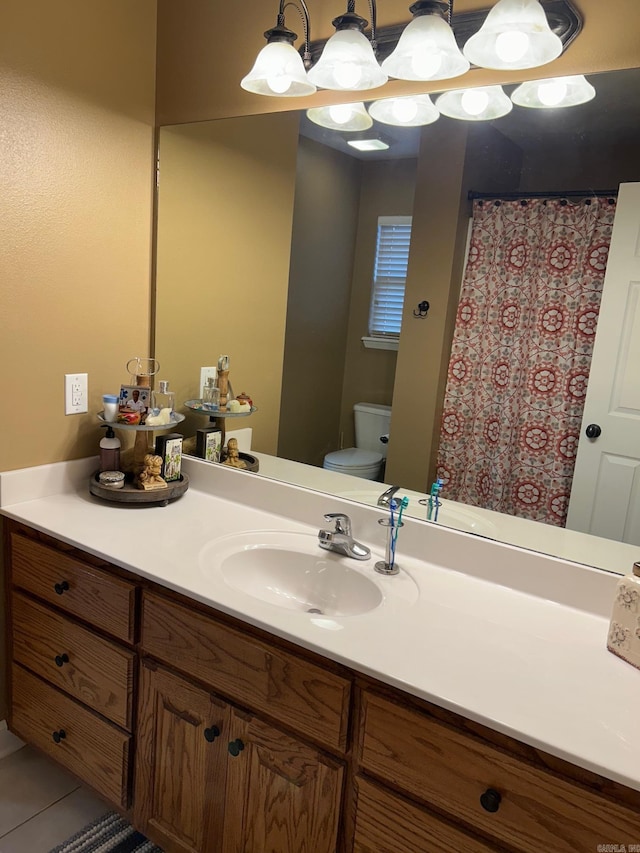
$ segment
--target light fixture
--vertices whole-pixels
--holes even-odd
[[[389,149],[389,144],[382,140],[377,138],[373,138],[369,139],[349,140],[348,139],[347,144],[356,149],[363,152],[369,152]]]
[[[525,82],[516,88],[511,95],[511,99],[516,105],[532,108],[563,108],[578,105],[592,100],[596,93],[594,88],[583,75],[573,75]]]
[[[376,9],[375,0],[369,0],[372,21],[371,28],[372,38],[371,43],[363,33],[368,22],[355,12],[355,0],[349,0],[346,13],[336,18],[332,22],[337,31],[327,42],[318,61],[308,72],[308,80],[315,85],[325,89],[345,91],[361,91],[379,87],[385,83],[388,79],[375,58],[375,27]]]
[[[543,8],[538,0],[501,0],[490,10],[480,30],[467,41],[463,49],[464,55],[475,65],[486,68],[504,70],[522,69],[540,66],[550,62],[561,54],[563,48],[562,41],[550,28]]]
[[[349,132],[369,129],[373,124],[373,120],[367,112],[362,101],[357,103],[343,104],[308,109],[306,114],[309,119],[316,124],[334,130]]]
[[[377,121],[387,124],[406,127],[427,125],[437,120],[441,115],[427,94],[377,100],[369,105],[369,115]]]
[[[262,95],[285,97],[295,97],[313,94],[316,90],[316,86],[308,80],[303,59],[293,45],[297,35],[285,27],[284,7],[288,5],[294,5],[300,13],[303,23],[305,43],[304,56],[305,61],[310,62],[309,42],[309,16],[305,0],[299,0],[301,7],[296,3],[280,0],[280,4],[276,26],[264,33],[267,43],[260,52],[252,69],[241,81],[241,87],[248,91]]]
[[[495,119],[505,115],[511,111],[513,107],[512,101],[504,92],[500,86],[487,86],[446,92],[439,96],[435,103],[439,112],[451,118],[472,121],[483,121]]]
[[[382,63],[382,70],[391,77],[413,81],[421,81],[445,79],[459,76],[469,70],[470,64],[458,48],[454,34],[447,19],[450,9],[450,4],[444,0],[418,0],[408,10],[415,16],[402,33],[395,49]]]

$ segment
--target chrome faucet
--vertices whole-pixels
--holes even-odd
[[[380,495],[377,501],[377,505],[383,507],[388,507],[392,498],[400,488],[400,486],[391,486]]]
[[[342,513],[328,513],[323,516],[328,521],[334,520],[335,526],[334,531],[321,529],[318,534],[320,548],[333,551],[358,560],[367,560],[371,555],[370,548],[354,540],[352,536],[350,517]]]

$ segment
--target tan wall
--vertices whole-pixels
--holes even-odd
[[[64,0],[59,4],[44,0],[4,0],[0,30],[0,109],[3,145],[0,160],[0,288],[0,398],[3,412],[0,471],[94,454],[100,437],[94,413],[101,408],[101,396],[126,381],[125,365],[130,356],[147,353],[149,330],[154,74],[155,6],[153,0]],[[89,374],[89,414],[64,416],[64,373]]]
[[[412,215],[417,163],[414,157],[402,160],[365,162],[363,166],[361,197],[350,306],[348,338],[343,384],[341,428],[343,447],[353,446],[355,441],[353,405],[359,401],[391,405],[395,378],[397,352],[392,350],[366,349],[360,339],[368,334],[368,323],[377,233],[378,216]]]
[[[286,329],[278,456],[320,466],[326,453],[339,447],[341,401],[355,241],[360,197],[361,163],[352,157],[300,136],[298,155]]]
[[[245,0],[241,9],[234,3],[214,3],[209,0],[158,0],[158,83],[157,120],[160,125],[291,109],[291,101],[295,99],[295,109],[353,99],[352,95],[320,92],[307,99],[267,98],[244,92],[238,83],[250,69],[258,52],[266,43],[262,34],[276,23],[277,4],[256,0]],[[583,30],[564,55],[544,68],[541,77],[639,66],[640,4],[635,0],[618,0],[614,3],[597,0],[572,0],[584,19]],[[331,19],[345,11],[345,0],[309,0],[312,39],[325,39],[333,33]],[[393,81],[373,93],[376,98],[419,91],[435,91],[460,87],[460,78],[429,85]],[[517,82],[530,78],[530,71],[508,73],[474,69],[463,79],[471,85]],[[383,26],[410,21],[407,0],[386,0],[378,4],[378,25]],[[492,5],[488,0],[455,0],[455,13],[486,9]],[[295,46],[302,44],[301,20],[294,9],[287,9],[286,25],[300,36]],[[367,4],[361,1],[356,8],[367,18]]]
[[[199,397],[200,366],[215,365],[220,354],[229,354],[233,393],[248,392],[259,411],[249,419],[235,422],[253,428],[253,447],[260,452],[275,453],[277,445],[284,338],[298,133],[297,115],[253,117],[163,129],[160,135],[160,172],[158,230],[156,317],[156,356],[179,402]],[[193,415],[186,424],[185,435],[207,425],[207,419]]]
[[[127,379],[125,363],[131,356],[148,352],[149,328],[156,10],[154,0],[60,0],[3,0],[0,33],[0,105],[2,144],[0,163],[0,388],[1,412],[0,470],[9,470],[95,454],[100,436],[95,417],[103,395]],[[85,415],[64,416],[64,373],[89,373],[89,412]],[[0,695],[0,719],[6,709]]]

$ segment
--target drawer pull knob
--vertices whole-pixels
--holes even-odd
[[[220,735],[220,731],[217,726],[213,725],[213,726],[204,729],[204,736],[207,741],[211,743]]]
[[[68,581],[65,580],[60,583],[55,583],[54,588],[55,592],[59,595],[61,595],[70,588]]]
[[[228,744],[228,750],[231,755],[235,757],[243,750],[245,745],[242,740],[238,738]]]
[[[62,667],[64,664],[69,662],[69,657],[67,653],[63,653],[62,655],[56,655],[54,659],[55,663],[58,667]]]
[[[480,797],[481,806],[487,811],[493,813],[498,811],[502,798],[500,793],[496,790],[492,788],[488,788]]]
[[[52,736],[55,743],[58,744],[66,737],[66,732],[62,729],[58,731],[53,732]]]

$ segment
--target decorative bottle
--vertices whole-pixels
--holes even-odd
[[[152,410],[159,410],[168,409],[173,413],[175,406],[175,397],[174,392],[169,390],[169,381],[161,380],[158,384],[159,386],[157,390],[154,389],[152,393]]]
[[[617,585],[607,642],[607,649],[632,665],[640,669],[640,561],[633,563],[632,573],[622,578]]]

